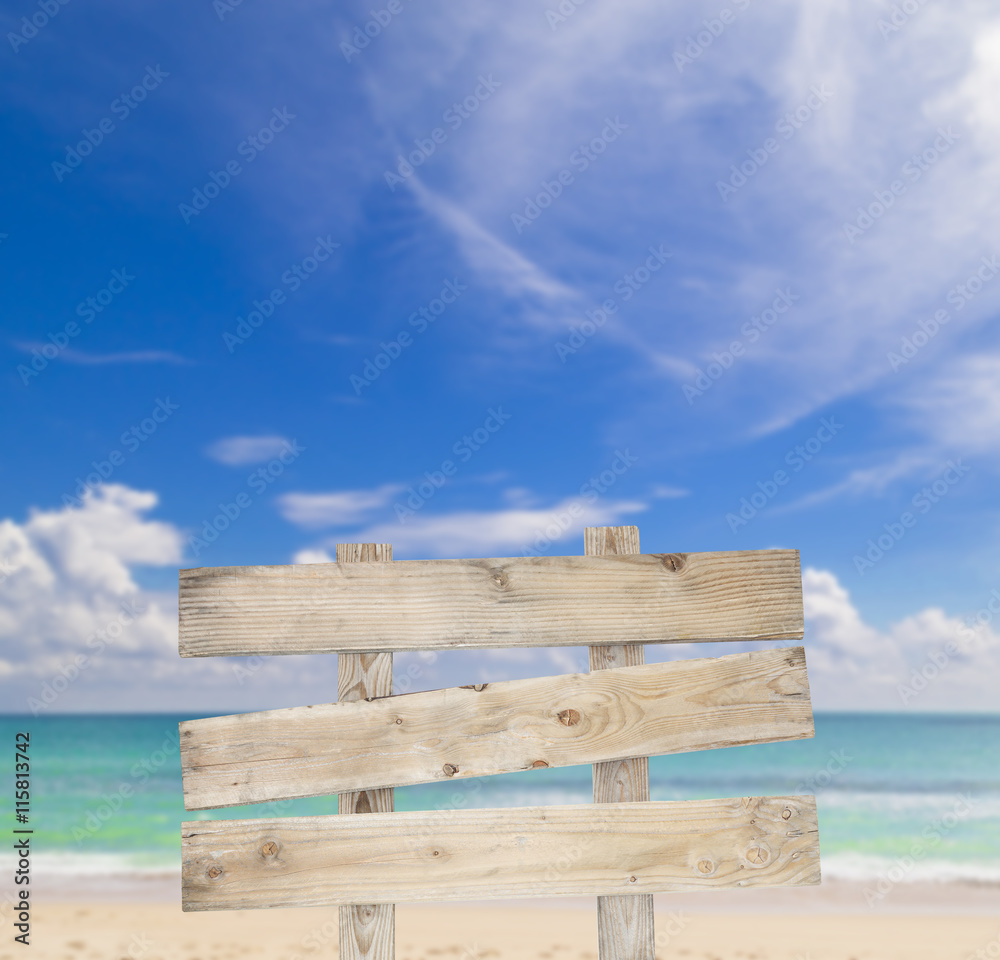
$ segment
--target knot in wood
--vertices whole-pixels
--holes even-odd
[[[403,723],[403,722],[402,718],[397,717],[395,720],[395,724],[399,725]]]
[[[261,848],[261,854],[266,858],[274,857],[278,851],[278,846],[276,842],[272,841],[266,841]]]
[[[446,763],[443,767],[443,772],[449,777],[454,775],[459,772],[459,768],[451,763]]]
[[[792,812],[789,808],[785,808],[782,812],[782,818],[787,820],[792,816]]]
[[[698,862],[697,867],[700,873],[704,875],[712,873],[714,869],[714,865],[712,861],[708,859],[703,859]]]
[[[213,865],[207,871],[207,876],[211,879],[216,879],[221,876],[223,871],[220,867]]]
[[[477,683],[479,684],[462,685],[459,689],[471,689],[477,692],[481,692],[487,688],[487,683]]]
[[[549,767],[549,763],[544,760],[540,759],[534,761],[531,765],[533,769],[544,768]]]
[[[557,715],[559,722],[567,726],[571,726],[579,723],[581,716],[577,710],[570,708],[560,711]]]
[[[757,844],[751,844],[748,848],[745,855],[745,859],[749,862],[756,865],[761,865],[767,862],[770,857],[770,853],[763,845]]]
[[[496,586],[500,588],[506,588],[509,584],[509,579],[506,573],[501,568],[496,568],[491,571],[490,575],[491,579]]]
[[[661,554],[660,556],[662,565],[668,570],[672,572],[681,572],[686,564],[686,554]]]

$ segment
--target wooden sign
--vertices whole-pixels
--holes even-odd
[[[194,810],[339,793],[339,816],[189,822],[183,825],[182,906],[189,910],[339,905],[341,960],[393,960],[395,902],[593,895],[598,898],[600,960],[654,960],[652,892],[820,883],[816,800],[807,796],[656,802],[649,799],[648,756],[810,737],[814,734],[804,650],[794,647],[646,665],[643,643],[802,638],[803,622],[798,552],[789,550],[641,555],[636,527],[587,528],[584,556],[392,562],[391,545],[339,545],[336,564],[183,570],[180,577],[180,653],[186,657],[338,652],[338,702],[189,721],[180,724],[185,807]],[[587,644],[592,672],[391,695],[393,651]],[[601,804],[395,813],[393,787],[576,764],[594,764],[594,802]]]

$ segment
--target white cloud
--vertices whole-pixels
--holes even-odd
[[[301,527],[312,528],[327,526],[350,526],[364,521],[374,511],[386,507],[398,493],[405,489],[404,485],[388,483],[371,490],[360,489],[314,493],[292,492],[281,496],[277,502],[283,518]]]
[[[299,551],[294,554],[292,562],[296,564],[306,564],[335,562],[336,558],[323,549],[316,549],[308,548]]]
[[[217,440],[206,449],[206,455],[212,459],[229,466],[240,466],[265,462],[279,455],[291,446],[291,441],[281,435],[262,435],[260,436],[234,436]]]
[[[170,524],[147,519],[144,515],[157,505],[157,495],[118,485],[105,485],[88,492],[78,505],[50,511],[34,510],[23,525],[6,518],[0,525],[0,559],[4,565],[0,590],[0,643],[7,663],[6,680],[16,682],[17,694],[6,701],[15,709],[27,709],[27,697],[41,697],[43,682],[53,683],[63,669],[73,669],[75,658],[83,654],[92,664],[101,659],[104,678],[127,684],[132,678],[126,664],[140,665],[176,650],[176,623],[169,599],[140,589],[131,572],[136,565],[167,566],[180,562],[183,542],[181,532]],[[90,680],[97,670],[89,668],[76,672]],[[130,691],[122,689],[122,700],[130,700]]]
[[[935,710],[996,710],[996,691],[1000,685],[1000,636],[993,623],[1000,623],[1000,590],[984,598],[978,621],[970,628],[962,617],[950,616],[938,607],[928,607],[879,630],[865,622],[844,588],[831,572],[807,568],[803,575],[807,662],[815,706],[822,709]]]
[[[10,518],[0,520],[0,701],[8,711],[186,711],[211,713],[330,701],[336,688],[336,657],[275,657],[258,666],[244,658],[180,658],[177,646],[177,593],[144,589],[135,575],[139,566],[172,567],[182,562],[184,535],[178,526],[146,516],[158,505],[157,495],[119,485],[102,485],[85,494],[78,505],[49,510],[34,509],[22,524]],[[237,663],[256,677],[244,682],[234,668]]]
[[[15,554],[19,543],[32,559],[23,571],[26,577],[31,569],[41,574],[35,583],[55,583],[57,579],[69,582],[77,589],[92,590],[120,597],[131,595],[135,590],[129,567],[136,564],[160,566],[179,562],[181,555],[179,532],[171,524],[143,519],[142,515],[156,506],[158,499],[154,493],[134,490],[122,485],[113,484],[86,491],[78,507],[69,506],[53,511],[33,510],[27,523],[20,528],[6,520],[7,527],[15,536]],[[21,571],[15,571],[8,581],[13,588],[22,582]]]

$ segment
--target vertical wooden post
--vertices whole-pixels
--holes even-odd
[[[339,960],[394,960],[394,904],[342,906],[339,911]],[[392,653],[344,654],[338,655],[338,700],[343,701],[392,695]],[[394,792],[391,787],[339,794],[339,814],[359,814],[371,812],[392,812],[394,808]],[[392,544],[365,543],[361,544],[338,544],[336,550],[337,563],[392,561]]]
[[[630,896],[598,896],[599,960],[654,960],[655,951],[653,898],[650,893]],[[648,757],[593,764],[594,802],[649,801]],[[639,532],[637,526],[585,527],[585,554],[589,556],[615,555],[640,553]],[[644,664],[644,648],[642,644],[611,644],[589,647],[590,671]]]

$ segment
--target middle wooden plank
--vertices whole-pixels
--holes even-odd
[[[250,713],[181,722],[180,741],[185,809],[196,810],[510,772],[811,737],[814,731],[803,647],[792,647],[698,659],[444,689],[376,699]]]

